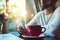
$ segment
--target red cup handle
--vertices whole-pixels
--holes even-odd
[[[41,27],[45,29],[44,30],[42,33],[43,33],[47,30],[46,29],[45,27]]]

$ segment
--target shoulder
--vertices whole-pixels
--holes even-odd
[[[57,7],[54,12],[55,17],[58,17],[59,19],[60,15],[60,7]]]
[[[54,12],[56,14],[60,14],[60,7],[57,7]]]
[[[36,14],[35,15],[35,16],[39,16],[43,14],[43,11],[41,11]]]
[[[56,11],[60,11],[60,7],[58,7],[54,10]]]
[[[56,8],[56,9],[60,9],[60,6]]]

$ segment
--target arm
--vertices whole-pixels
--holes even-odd
[[[18,26],[18,33],[22,35],[23,34],[27,34],[27,26],[30,25],[36,25],[38,23],[37,20],[37,15],[35,15],[35,17],[26,25],[26,29],[24,29],[20,26]]]
[[[27,24],[26,29],[28,25],[38,25],[38,14],[36,14],[31,21]]]

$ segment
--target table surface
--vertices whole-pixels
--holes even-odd
[[[60,38],[56,37],[47,37],[43,38],[43,40],[60,40]]]
[[[0,34],[0,40],[25,40],[23,39],[18,37],[12,34]],[[60,40],[60,38],[49,37],[45,37],[45,38],[42,39],[44,40]]]
[[[24,40],[14,35],[10,34],[0,34],[0,40]]]

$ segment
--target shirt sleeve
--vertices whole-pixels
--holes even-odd
[[[26,29],[28,25],[37,25],[38,23],[38,14],[36,14],[33,18],[26,26]]]

